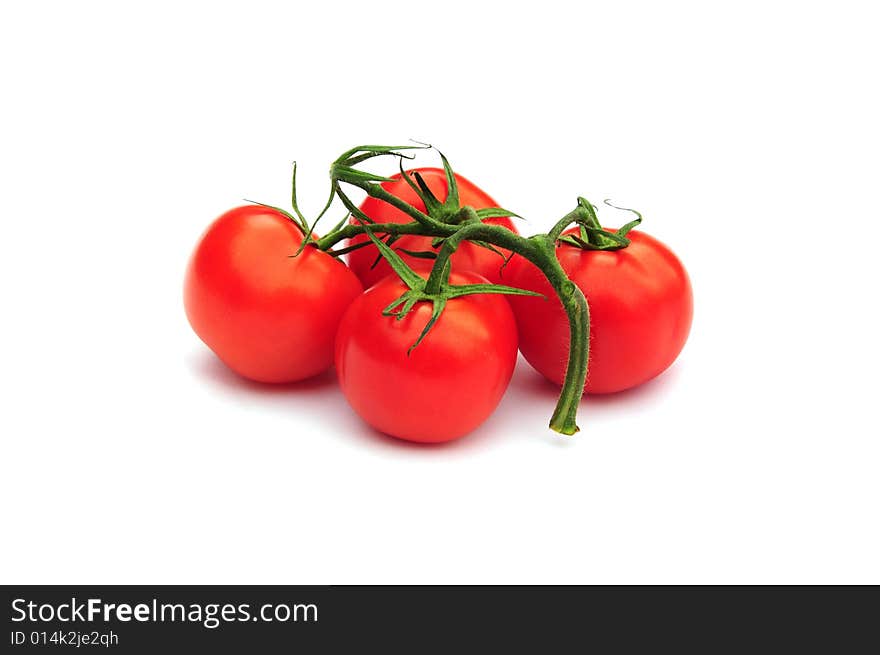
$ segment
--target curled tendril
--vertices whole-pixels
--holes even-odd
[[[643,215],[636,210],[631,208],[627,208],[615,205],[608,199],[604,199],[603,203],[608,206],[618,210],[629,212],[634,214],[641,220],[643,219]]]
[[[637,218],[621,227],[616,232],[617,236],[625,237],[631,230],[642,222],[643,218],[642,214],[636,210],[617,206],[611,203],[609,199],[605,199],[603,202],[608,206],[619,210],[629,212],[635,214]],[[627,246],[629,242],[627,239]]]

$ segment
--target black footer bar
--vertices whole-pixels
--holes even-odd
[[[660,647],[706,652],[725,647],[746,648],[748,652],[787,652],[798,646],[843,653],[880,641],[873,627],[880,609],[880,593],[876,587],[690,587],[396,586],[0,586],[6,622],[2,653],[94,649],[122,653],[242,652],[247,653],[338,652],[341,647],[355,647],[366,652],[470,652],[478,646],[531,645],[539,652],[569,651],[572,647],[617,652],[652,652]]]

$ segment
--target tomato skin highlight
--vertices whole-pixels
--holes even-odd
[[[336,365],[341,388],[352,407],[366,422],[381,432],[409,441],[427,443],[445,442],[464,436],[484,422],[497,406],[509,384],[516,362],[518,345],[515,319],[506,298],[499,295],[482,294],[450,299],[443,313],[422,342],[408,356],[407,351],[418,337],[431,315],[432,303],[421,302],[401,320],[381,314],[382,310],[408,289],[396,276],[391,275],[370,288],[351,305],[341,322],[336,342]],[[454,284],[485,283],[485,278],[469,273],[453,274],[449,280]]]
[[[628,247],[615,251],[590,251],[563,244],[557,246],[556,253],[562,267],[587,298],[591,318],[589,367],[585,390],[589,393],[614,393],[637,386],[659,375],[672,364],[683,348],[691,327],[693,311],[692,288],[686,271],[676,255],[664,244],[645,233],[633,230],[627,235],[632,241]],[[512,295],[509,300],[516,316],[520,339],[520,349],[527,361],[539,372],[554,383],[561,385],[565,375],[570,339],[567,317],[558,298],[541,272],[529,262],[516,255],[504,272],[504,283],[544,294],[547,299]],[[576,228],[565,233],[577,233]]]
[[[236,207],[217,218],[202,235],[189,262],[184,285],[184,305],[189,322],[196,333],[226,365],[241,376],[258,382],[279,383],[298,381],[320,373],[332,365],[334,340],[338,324],[348,306],[363,290],[359,280],[345,264],[312,247],[306,247],[299,256],[293,258],[302,241],[302,230],[280,212],[259,205]]]
[[[463,242],[451,258],[453,272],[474,272],[497,284],[500,279],[499,271],[504,262],[498,254],[469,242]],[[367,289],[393,271],[384,258],[374,267],[378,253],[376,247],[371,245],[348,253],[348,264]],[[422,251],[431,251],[431,237],[404,235],[391,245],[411,267],[418,271],[430,270],[431,261],[410,256],[399,250]],[[359,208],[377,223],[409,223],[414,220],[402,211],[379,199],[368,197]],[[462,176],[455,174],[459,192],[460,205],[478,209],[499,206],[491,197],[474,184]],[[384,182],[380,185],[387,191],[422,211],[426,210],[424,203],[398,172],[392,176],[392,182]],[[439,201],[444,202],[449,194],[445,173],[441,168],[414,168],[409,173],[419,173]],[[485,218],[484,223],[504,226],[514,232],[518,232],[509,217]],[[349,240],[349,246],[370,240],[366,235],[359,235]],[[352,218],[350,222],[356,225],[359,221]],[[508,252],[498,248],[507,256]]]

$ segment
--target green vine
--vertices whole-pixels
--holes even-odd
[[[477,293],[540,295],[524,290],[495,284],[453,285],[449,284],[450,258],[464,240],[503,255],[498,248],[520,255],[541,270],[559,298],[568,317],[571,343],[564,382],[550,424],[553,430],[569,436],[578,431],[576,417],[586,378],[589,356],[589,306],[581,290],[568,279],[556,256],[557,243],[590,250],[616,250],[629,246],[627,233],[641,221],[641,215],[631,210],[638,217],[614,232],[601,228],[594,205],[579,197],[577,206],[557,222],[549,232],[528,237],[521,236],[502,226],[483,223],[484,218],[517,215],[503,208],[476,209],[461,205],[454,173],[446,157],[440,154],[449,190],[446,200],[439,202],[418,173],[410,174],[403,170],[403,160],[412,158],[408,151],[431,146],[367,146],[351,148],[330,165],[331,195],[318,218],[309,225],[297,206],[294,174],[292,198],[295,216],[287,215],[311,235],[318,221],[326,213],[334,198],[339,198],[349,214],[323,237],[303,241],[336,257],[373,243],[409,289],[382,312],[386,315],[401,319],[419,302],[432,302],[432,316],[410,351],[427,336],[451,298]],[[363,163],[381,155],[399,158],[401,175],[422,201],[426,209],[422,211],[387,191],[381,184],[392,179],[356,168]],[[426,280],[414,272],[391,246],[402,234],[432,237],[436,251],[406,253],[435,260]],[[359,208],[344,191],[343,185],[353,186],[405,213],[413,221],[406,223],[376,223]],[[338,248],[337,244],[359,235],[366,235],[370,240]],[[563,234],[572,225],[578,226],[576,233]]]

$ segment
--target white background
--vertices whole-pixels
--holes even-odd
[[[880,583],[877,302],[878,160],[877,38],[869,3],[526,3],[386,2],[377,3],[142,3],[6,3],[0,13],[2,238],[0,582],[12,583]],[[522,360],[502,406],[478,432],[446,447],[415,447],[374,434],[349,409],[330,375],[291,387],[266,388],[242,381],[224,369],[192,333],[183,315],[181,289],[186,258],[207,222],[245,197],[284,205],[292,159],[299,161],[301,203],[312,214],[325,198],[327,165],[342,151],[358,143],[405,142],[409,137],[433,142],[448,154],[456,168],[542,231],[584,195],[640,208],[646,230],[672,245],[691,272],[697,301],[692,336],[677,364],[658,380],[630,393],[583,401],[580,434],[567,439],[545,429],[556,395]]]

